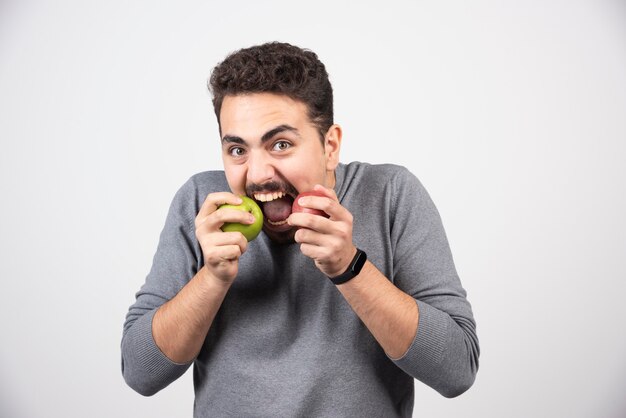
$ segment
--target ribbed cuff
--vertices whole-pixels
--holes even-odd
[[[124,340],[124,352],[125,356],[124,367],[124,374],[128,383],[142,393],[154,393],[166,386],[183,374],[192,362],[185,364],[179,364],[172,361],[160,351],[155,342],[152,333],[152,322],[156,308],[136,320],[128,332]]]
[[[418,376],[427,376],[434,372],[442,361],[446,345],[447,328],[449,324],[449,317],[446,313],[416,299],[418,307],[419,319],[417,332],[413,342],[405,354],[400,359],[392,359],[396,365],[410,375],[421,380]]]

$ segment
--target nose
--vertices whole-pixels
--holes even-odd
[[[275,171],[270,158],[269,158],[261,153],[251,153],[248,158],[247,165],[247,184],[262,184],[274,178]]]

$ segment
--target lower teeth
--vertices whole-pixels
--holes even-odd
[[[268,222],[270,225],[277,226],[283,225],[287,223],[287,220],[277,221],[279,222],[274,222],[268,219]]]

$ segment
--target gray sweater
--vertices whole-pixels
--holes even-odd
[[[198,357],[190,364],[175,364],[161,353],[152,338],[151,323],[155,310],[178,292],[204,264],[201,249],[195,237],[194,218],[208,193],[229,190],[223,171],[200,172],[184,184],[173,199],[150,271],[126,317],[121,345],[123,374],[127,384],[143,395],[152,395],[179,377],[193,364],[195,394],[194,417],[410,417],[414,407],[414,377],[447,397],[457,396],[472,386],[478,367],[479,348],[472,311],[458,276],[438,211],[418,179],[406,169],[395,165],[374,165],[355,162],[337,167],[335,190],[341,203],[354,216],[353,241],[388,279],[416,300],[420,315],[417,335],[409,350],[402,358],[393,360],[387,356],[336,288],[315,266],[312,260],[301,254],[298,244],[277,245],[262,234],[250,244],[240,260],[239,272],[218,313]]]

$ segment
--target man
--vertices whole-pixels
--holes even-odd
[[[459,395],[472,385],[478,368],[479,349],[471,307],[457,275],[440,217],[424,188],[409,171],[396,165],[343,164],[338,161],[343,131],[333,120],[332,89],[324,66],[313,52],[283,43],[270,43],[236,51],[214,69],[209,83],[220,131],[224,171],[203,172],[190,178],[173,199],[150,272],[127,315],[122,341],[122,370],[127,383],[140,394],[151,395],[168,385],[194,364],[195,416],[411,417],[414,399],[414,377],[448,397]],[[255,220],[248,212],[218,209],[223,204],[238,205],[245,194],[259,202],[264,212],[263,233],[249,243],[240,232],[224,232],[219,228],[226,222],[250,224]],[[298,200],[301,206],[324,211],[328,217],[290,211],[297,193],[313,190],[323,194]]]

